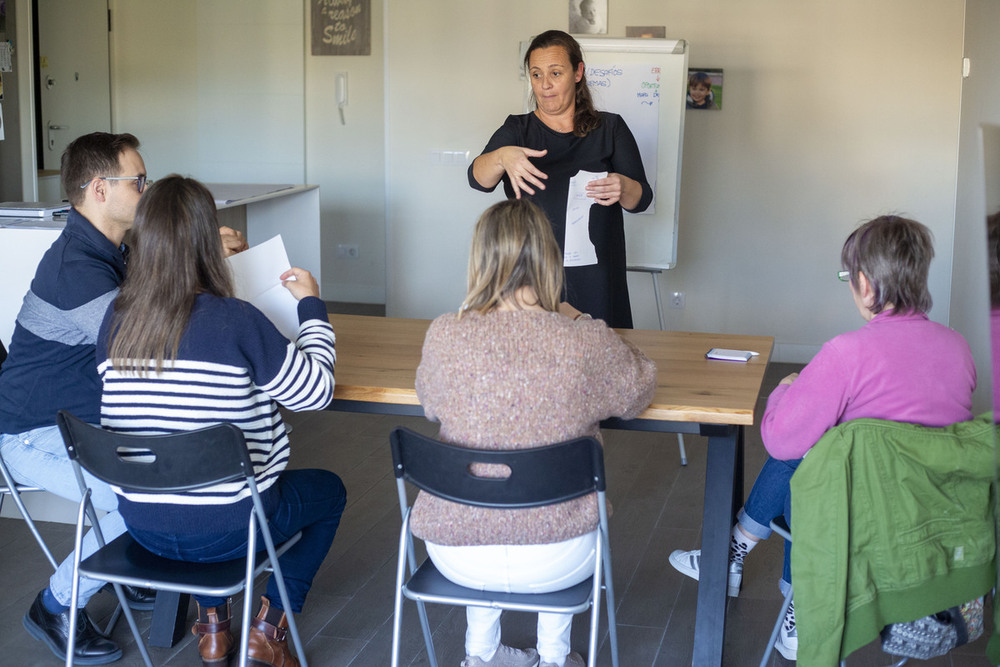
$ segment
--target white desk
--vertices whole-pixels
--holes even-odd
[[[4,275],[0,292],[0,339],[8,347],[13,333],[15,320],[23,299],[34,276],[37,265],[44,253],[60,234],[65,224],[65,219],[39,218],[14,218],[0,217],[0,266],[4,267]]]
[[[249,245],[254,246],[280,233],[291,265],[309,270],[321,286],[321,238],[319,192],[318,186],[302,185],[246,184],[231,184],[207,183],[206,186],[212,193],[219,211],[219,222],[245,233]]]

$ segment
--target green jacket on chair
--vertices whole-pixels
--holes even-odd
[[[791,561],[799,649],[798,667],[829,666],[876,638],[886,624],[911,621],[985,594],[995,584],[995,513],[991,486],[995,476],[993,419],[983,417],[939,429],[872,419],[856,419],[829,430],[804,458],[791,480],[792,517],[794,542]]]

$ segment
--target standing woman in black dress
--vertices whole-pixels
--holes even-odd
[[[490,193],[502,180],[507,198],[529,197],[545,211],[561,250],[565,250],[567,200],[570,180],[578,171],[608,172],[608,176],[589,182],[586,195],[594,200],[589,213],[589,234],[596,251],[597,264],[566,267],[566,302],[615,328],[632,328],[632,318],[626,278],[624,225],[622,210],[641,212],[651,204],[653,193],[646,179],[638,147],[630,130],[619,115],[595,110],[586,81],[581,49],[575,38],[561,31],[549,30],[532,39],[524,59],[536,107],[532,113],[509,116],[469,168],[470,186]]]

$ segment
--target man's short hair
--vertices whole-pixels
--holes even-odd
[[[101,176],[120,176],[120,154],[129,149],[138,150],[140,143],[134,135],[127,133],[115,134],[103,132],[95,132],[77,138],[67,146],[61,157],[61,181],[71,205],[77,206],[83,202],[84,195],[83,186],[95,178]]]

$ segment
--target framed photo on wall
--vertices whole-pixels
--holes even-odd
[[[608,23],[607,18],[608,0],[569,0],[569,33],[576,34],[607,34]]]
[[[701,109],[718,110],[722,109],[723,72],[722,68],[705,68],[701,69],[688,69],[688,89],[686,103],[686,109]]]

